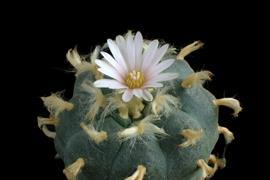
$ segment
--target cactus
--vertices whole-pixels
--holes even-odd
[[[55,93],[42,99],[50,114],[50,118],[38,117],[38,125],[47,136],[54,139],[55,147],[59,156],[63,160],[66,167],[63,172],[69,180],[103,179],[118,180],[124,179],[129,180],[147,180],[204,179],[213,176],[217,169],[225,167],[225,156],[218,157],[211,153],[218,139],[220,134],[224,135],[227,145],[234,139],[233,133],[226,128],[218,125],[218,112],[219,106],[225,106],[233,109],[235,117],[242,109],[238,101],[232,98],[217,99],[202,86],[204,82],[211,79],[212,75],[211,71],[204,71],[194,72],[185,59],[187,55],[201,47],[203,43],[197,41],[185,47],[177,54],[176,50],[166,44],[160,47],[157,40],[153,41],[143,40],[139,32],[135,35],[128,31],[127,36],[117,36],[116,41],[109,40],[102,48],[98,46],[90,56],[80,56],[75,48],[68,51],[67,59],[76,70],[76,80],[74,88],[73,97],[68,101],[63,100],[60,93]],[[116,73],[112,74],[105,67],[120,71],[125,69],[122,63],[126,63],[126,69],[130,70],[123,81],[119,84],[115,79],[119,78]],[[130,67],[132,62],[127,63],[127,58],[133,58],[134,67],[138,65],[136,60],[141,59],[139,66],[132,71]],[[162,76],[164,82],[158,81],[147,84],[150,77],[154,79]],[[55,132],[51,130],[48,126],[55,126]],[[145,62],[152,57],[153,61]],[[145,70],[139,71],[143,65]],[[156,50],[156,55],[150,52]],[[130,50],[125,52],[124,47]],[[148,69],[145,63],[148,63]],[[113,57],[108,53],[112,53]]]

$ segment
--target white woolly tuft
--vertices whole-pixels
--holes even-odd
[[[143,178],[146,173],[146,167],[142,166],[144,165],[139,165],[137,168],[137,169],[132,175],[127,178],[124,179],[126,180],[143,180]]]
[[[128,108],[127,103],[125,103],[123,102],[120,94],[118,93],[113,93],[112,96],[108,97],[108,103],[103,112],[104,115],[102,116],[105,116],[111,112],[115,111],[117,108],[119,112],[119,116],[124,119],[128,119],[129,117],[128,112]]]
[[[231,143],[233,139],[234,140],[235,139],[233,134],[228,128],[220,126],[218,126],[218,132],[221,134],[223,134],[225,139],[226,143],[227,144]]]
[[[128,119],[130,114],[135,120],[141,116],[141,112],[144,108],[144,103],[143,105],[142,100],[134,96],[132,100],[128,102],[124,102],[121,97],[121,93],[120,95],[119,92],[115,92],[115,93],[110,94],[108,98],[107,97],[107,102],[106,107],[105,107],[103,112],[102,113],[102,117],[104,117],[108,114],[118,109],[119,115],[120,117],[124,119]]]
[[[210,178],[214,175],[218,168],[217,159],[214,155],[210,155],[210,158],[209,156],[208,162],[214,165],[214,167],[210,167],[205,161],[206,160],[201,159],[200,158],[197,162],[198,167],[200,167],[202,171],[202,175],[201,179],[203,180],[209,178]]]
[[[198,50],[200,48],[205,44],[200,41],[196,41],[194,42],[193,43],[188,45],[181,49],[180,53],[177,55],[177,59],[182,60],[184,60],[185,57],[194,51]]]
[[[100,46],[96,46],[96,47],[92,53],[91,52],[90,58],[91,64],[95,64],[95,60],[97,59],[100,52]]]
[[[43,99],[44,104],[47,108],[49,112],[50,112],[52,116],[56,117],[62,112],[65,110],[69,111],[73,109],[74,105],[72,103],[65,101],[60,97],[60,93],[55,93],[50,96],[46,97],[41,97],[42,101]]]
[[[220,99],[217,99],[213,100],[213,103],[218,106],[225,106],[230,108],[234,110],[233,116],[237,117],[239,113],[240,112],[242,111],[242,107],[240,106],[240,102],[237,100],[233,98],[224,98]]]
[[[38,127],[40,128],[44,125],[57,125],[59,120],[55,118],[52,117],[48,118],[41,117],[37,117],[38,123]]]
[[[200,85],[204,84],[205,81],[210,80],[213,75],[210,71],[202,71],[194,73],[193,73],[188,76],[181,84],[182,87],[187,88],[192,88],[193,86]]]
[[[77,76],[82,73],[88,71],[94,73],[95,66],[92,64],[86,61],[82,61],[82,63],[77,66],[76,71],[77,69],[76,73],[76,77]]]
[[[98,144],[106,140],[107,140],[108,137],[107,132],[103,131],[100,131],[100,132],[95,129],[93,125],[88,125],[88,126],[83,123],[80,124],[80,125],[83,130],[89,135],[90,139],[91,139],[97,144]]]
[[[82,62],[81,58],[78,53],[76,46],[74,49],[69,49],[66,55],[67,60],[69,61],[71,65],[77,69],[77,68]]]
[[[169,94],[166,94],[169,89],[170,88],[163,88],[158,90],[156,95],[152,103],[151,102],[152,112],[156,115],[163,115],[168,116],[171,112],[176,110],[179,108],[180,104],[179,99]]]
[[[87,116],[90,120],[91,121],[95,120],[95,118],[97,114],[98,113],[100,108],[105,106],[106,100],[106,99],[102,92],[99,88],[94,87],[94,85],[89,81],[85,81],[81,86],[84,91],[89,93],[90,94],[91,94],[89,101],[89,102],[91,105],[91,106],[87,114]]]
[[[85,166],[85,162],[84,159],[80,158],[79,157],[76,161],[64,169],[63,172],[68,180],[75,180],[77,179],[77,175],[81,172],[81,169]]]
[[[180,134],[186,138],[186,141],[181,144],[178,145],[178,147],[185,148],[190,146],[194,146],[200,139],[202,137],[203,131],[202,129],[196,130],[189,129],[185,129],[181,131]]]
[[[55,139],[56,135],[56,132],[51,132],[53,131],[48,130],[47,126],[42,126],[42,128],[41,128],[43,132],[46,136],[50,138]]]
[[[151,122],[153,122],[157,120],[159,120],[157,116],[153,115],[149,115],[142,120],[137,123],[134,123],[134,126],[133,126],[122,131],[118,132],[118,137],[119,137],[121,141],[126,141],[132,139],[133,139],[135,142],[137,138],[140,139],[143,135],[146,136],[150,137],[153,135],[160,136],[158,137],[163,137],[168,135],[164,130],[164,129],[158,127]]]
[[[90,56],[91,68],[89,68],[92,73],[95,74],[95,79],[101,79],[103,78],[103,74],[99,71],[98,72],[98,68],[95,62],[95,61],[98,57],[100,52],[100,46],[96,46],[96,47],[93,52],[92,52]]]
[[[55,119],[51,118],[37,117],[38,125],[38,126],[43,132],[47,137],[54,139],[56,135],[56,133],[52,131],[48,130],[47,125],[56,125],[58,121]]]
[[[76,70],[76,76],[77,76],[82,73],[86,71],[90,71],[91,73],[95,74],[96,79],[99,79],[103,77],[103,76],[98,70],[97,72],[97,67],[95,63],[95,61],[98,57],[100,51],[100,47],[98,46],[96,46],[95,50],[91,53],[90,58],[90,62],[86,61],[84,57],[82,57],[79,55],[76,47],[73,49],[71,49],[67,52],[66,57],[67,59],[72,65]]]

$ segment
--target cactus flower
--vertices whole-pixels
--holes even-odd
[[[134,38],[131,33],[128,33],[126,39],[122,36],[118,36],[115,41],[110,39],[106,41],[113,56],[105,52],[101,52],[101,53],[105,60],[95,60],[95,63],[99,66],[98,71],[114,79],[101,79],[94,82],[94,86],[101,88],[120,89],[124,90],[122,97],[123,101],[127,102],[131,100],[134,94],[137,98],[142,98],[147,101],[152,101],[153,97],[151,93],[149,92],[148,88],[155,88],[164,86],[160,82],[171,80],[176,78],[179,75],[175,73],[161,73],[168,68],[174,63],[175,59],[168,59],[161,61],[164,55],[168,49],[168,43],[159,48],[159,44],[158,40],[151,41],[144,50],[143,46],[144,46],[143,38],[140,32],[137,32]]]

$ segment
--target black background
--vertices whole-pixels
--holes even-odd
[[[234,132],[236,139],[228,148],[227,157],[227,168],[217,172],[213,179],[233,179],[242,178],[248,175],[254,174],[252,165],[257,156],[250,156],[250,152],[258,141],[255,131],[261,127],[257,121],[261,120],[258,116],[260,111],[258,94],[261,90],[259,85],[265,83],[262,78],[264,73],[261,62],[264,58],[260,58],[263,47],[261,43],[264,37],[262,33],[267,30],[261,27],[264,12],[257,9],[255,14],[256,7],[252,5],[221,4],[200,6],[200,4],[189,6],[179,3],[166,3],[145,5],[145,3],[125,3],[112,6],[104,2],[100,4],[79,5],[75,3],[64,6],[58,6],[54,4],[29,4],[28,8],[23,8],[15,13],[7,20],[9,42],[8,46],[12,54],[20,56],[15,60],[9,62],[16,66],[15,80],[8,82],[9,87],[20,87],[19,97],[24,99],[17,104],[21,111],[12,115],[20,125],[14,123],[21,133],[15,134],[10,142],[16,141],[19,145],[9,151],[13,157],[23,159],[19,164],[19,168],[23,177],[37,179],[65,179],[62,173],[63,165],[61,160],[54,160],[55,153],[53,141],[44,136],[37,126],[36,116],[47,116],[48,114],[39,97],[48,95],[52,92],[64,90],[64,94],[67,99],[71,97],[73,85],[75,79],[74,74],[70,72],[72,68],[65,58],[67,50],[77,45],[80,53],[86,54],[93,50],[95,46],[103,44],[107,38],[113,38],[117,35],[125,33],[129,30],[141,31],[144,37],[151,39],[162,39],[179,49],[196,40],[200,40],[206,43],[204,47],[186,58],[194,70],[208,69],[215,74],[213,81],[205,85],[217,98],[232,97],[239,99],[244,109],[238,118],[232,118],[230,110],[222,107],[219,124],[227,127]]]

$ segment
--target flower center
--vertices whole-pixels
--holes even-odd
[[[141,85],[143,85],[145,80],[144,76],[142,72],[133,70],[134,71],[132,71],[126,76],[125,81],[126,85],[131,89],[139,88],[143,86]]]

